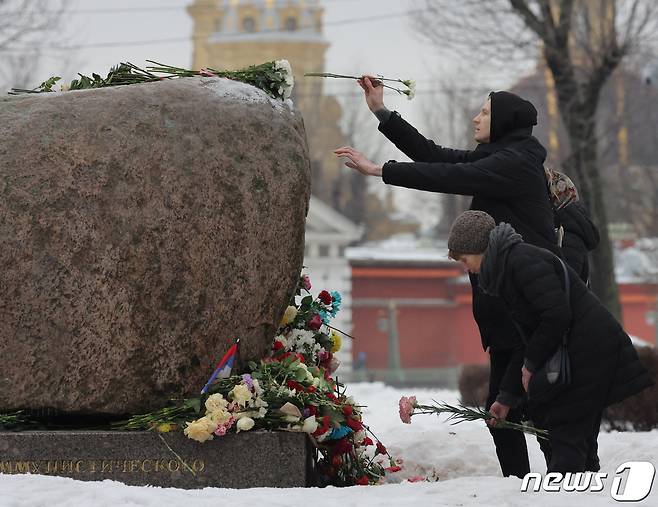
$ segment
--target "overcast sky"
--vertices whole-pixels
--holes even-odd
[[[142,66],[147,58],[174,65],[190,67],[192,54],[192,21],[185,9],[193,0],[71,0],[72,8],[59,39],[53,44],[72,48],[67,50],[47,49],[35,83],[41,82],[43,77],[58,74],[68,80],[74,77],[76,72],[105,74],[113,64],[127,60]],[[455,63],[448,60],[435,49],[423,43],[414,33],[406,12],[419,6],[414,0],[323,0],[325,11],[325,38],[330,44],[326,61],[326,71],[338,73],[369,72],[418,81],[418,98],[433,91],[432,82],[438,77],[455,73]],[[422,100],[409,101],[389,95],[387,100],[390,106],[414,117],[422,106]],[[342,95],[355,90],[353,82],[329,80],[327,89]],[[487,76],[484,84],[494,87],[506,86],[510,80],[509,75],[493,73]]]

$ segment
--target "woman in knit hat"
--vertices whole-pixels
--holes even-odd
[[[448,244],[450,257],[464,264],[468,271],[479,275],[479,290],[503,298],[524,337],[523,364],[520,370],[523,386],[529,397],[529,414],[537,425],[549,430],[549,446],[542,446],[550,472],[598,471],[599,467],[597,452],[597,439],[602,408],[637,393],[652,384],[628,336],[616,320],[590,291],[572,269],[567,267],[569,283],[569,298],[565,290],[564,263],[549,251],[523,242],[522,238],[509,224],[503,223],[496,226],[493,218],[483,212],[467,211],[456,219],[451,230]],[[534,402],[532,388],[528,391],[533,374],[556,352],[568,331],[568,350],[572,379],[570,384],[551,401]]]
[[[529,101],[507,91],[490,92],[473,121],[474,140],[479,144],[472,150],[455,149],[444,147],[426,138],[396,112],[388,110],[384,105],[382,88],[367,76],[358,81],[364,91],[367,105],[379,120],[379,130],[414,162],[390,161],[382,165],[372,162],[351,146],[334,150],[337,156],[345,157],[347,166],[365,175],[379,177],[387,184],[427,191],[473,196],[470,209],[487,212],[497,222],[511,223],[524,237],[527,242],[559,253],[554,230],[554,216],[547,190],[543,165],[547,151],[532,134],[533,126],[537,124],[537,110]],[[478,291],[478,275],[470,275],[473,297],[473,314],[479,329],[483,348],[489,355],[491,366],[487,410],[499,398],[501,389],[509,393],[522,390],[517,367],[522,358],[519,352],[521,339],[501,301]],[[503,475],[523,477],[530,471],[524,435],[490,427]],[[517,422],[522,416],[522,397],[506,398],[509,408],[508,419]]]

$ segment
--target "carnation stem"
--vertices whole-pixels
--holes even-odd
[[[196,477],[196,474],[194,470],[185,463],[182,459],[169,445],[164,438],[159,432],[158,434],[159,438],[160,438],[169,451],[175,456],[186,469],[192,473],[192,475]]]
[[[337,331],[353,340],[355,340],[355,338],[347,333],[343,331],[328,324],[325,324],[327,327],[335,331]]]

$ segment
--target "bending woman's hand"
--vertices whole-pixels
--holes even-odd
[[[522,374],[522,384],[525,391],[528,392],[529,386],[529,382],[532,376],[532,372],[530,372],[524,365],[521,370]]]
[[[382,176],[382,166],[379,166],[367,159],[362,153],[351,147],[341,147],[333,151],[339,157],[343,157],[347,159],[345,165],[350,168],[354,169],[365,175],[374,176]]]
[[[489,412],[493,417],[492,419],[488,419],[486,422],[490,427],[495,427],[498,421],[506,419],[510,410],[510,407],[499,402],[495,401],[490,407]]]

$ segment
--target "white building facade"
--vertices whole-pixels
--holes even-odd
[[[352,328],[351,268],[345,256],[345,248],[361,239],[364,228],[355,224],[316,197],[312,196],[310,202],[306,224],[304,265],[313,285],[311,291],[316,296],[321,290],[337,291],[341,294],[342,300],[341,308],[336,317],[331,321],[330,325],[351,336]],[[341,364],[336,374],[339,379],[350,380],[352,376],[352,347],[351,338],[342,335],[342,349],[336,355]]]

